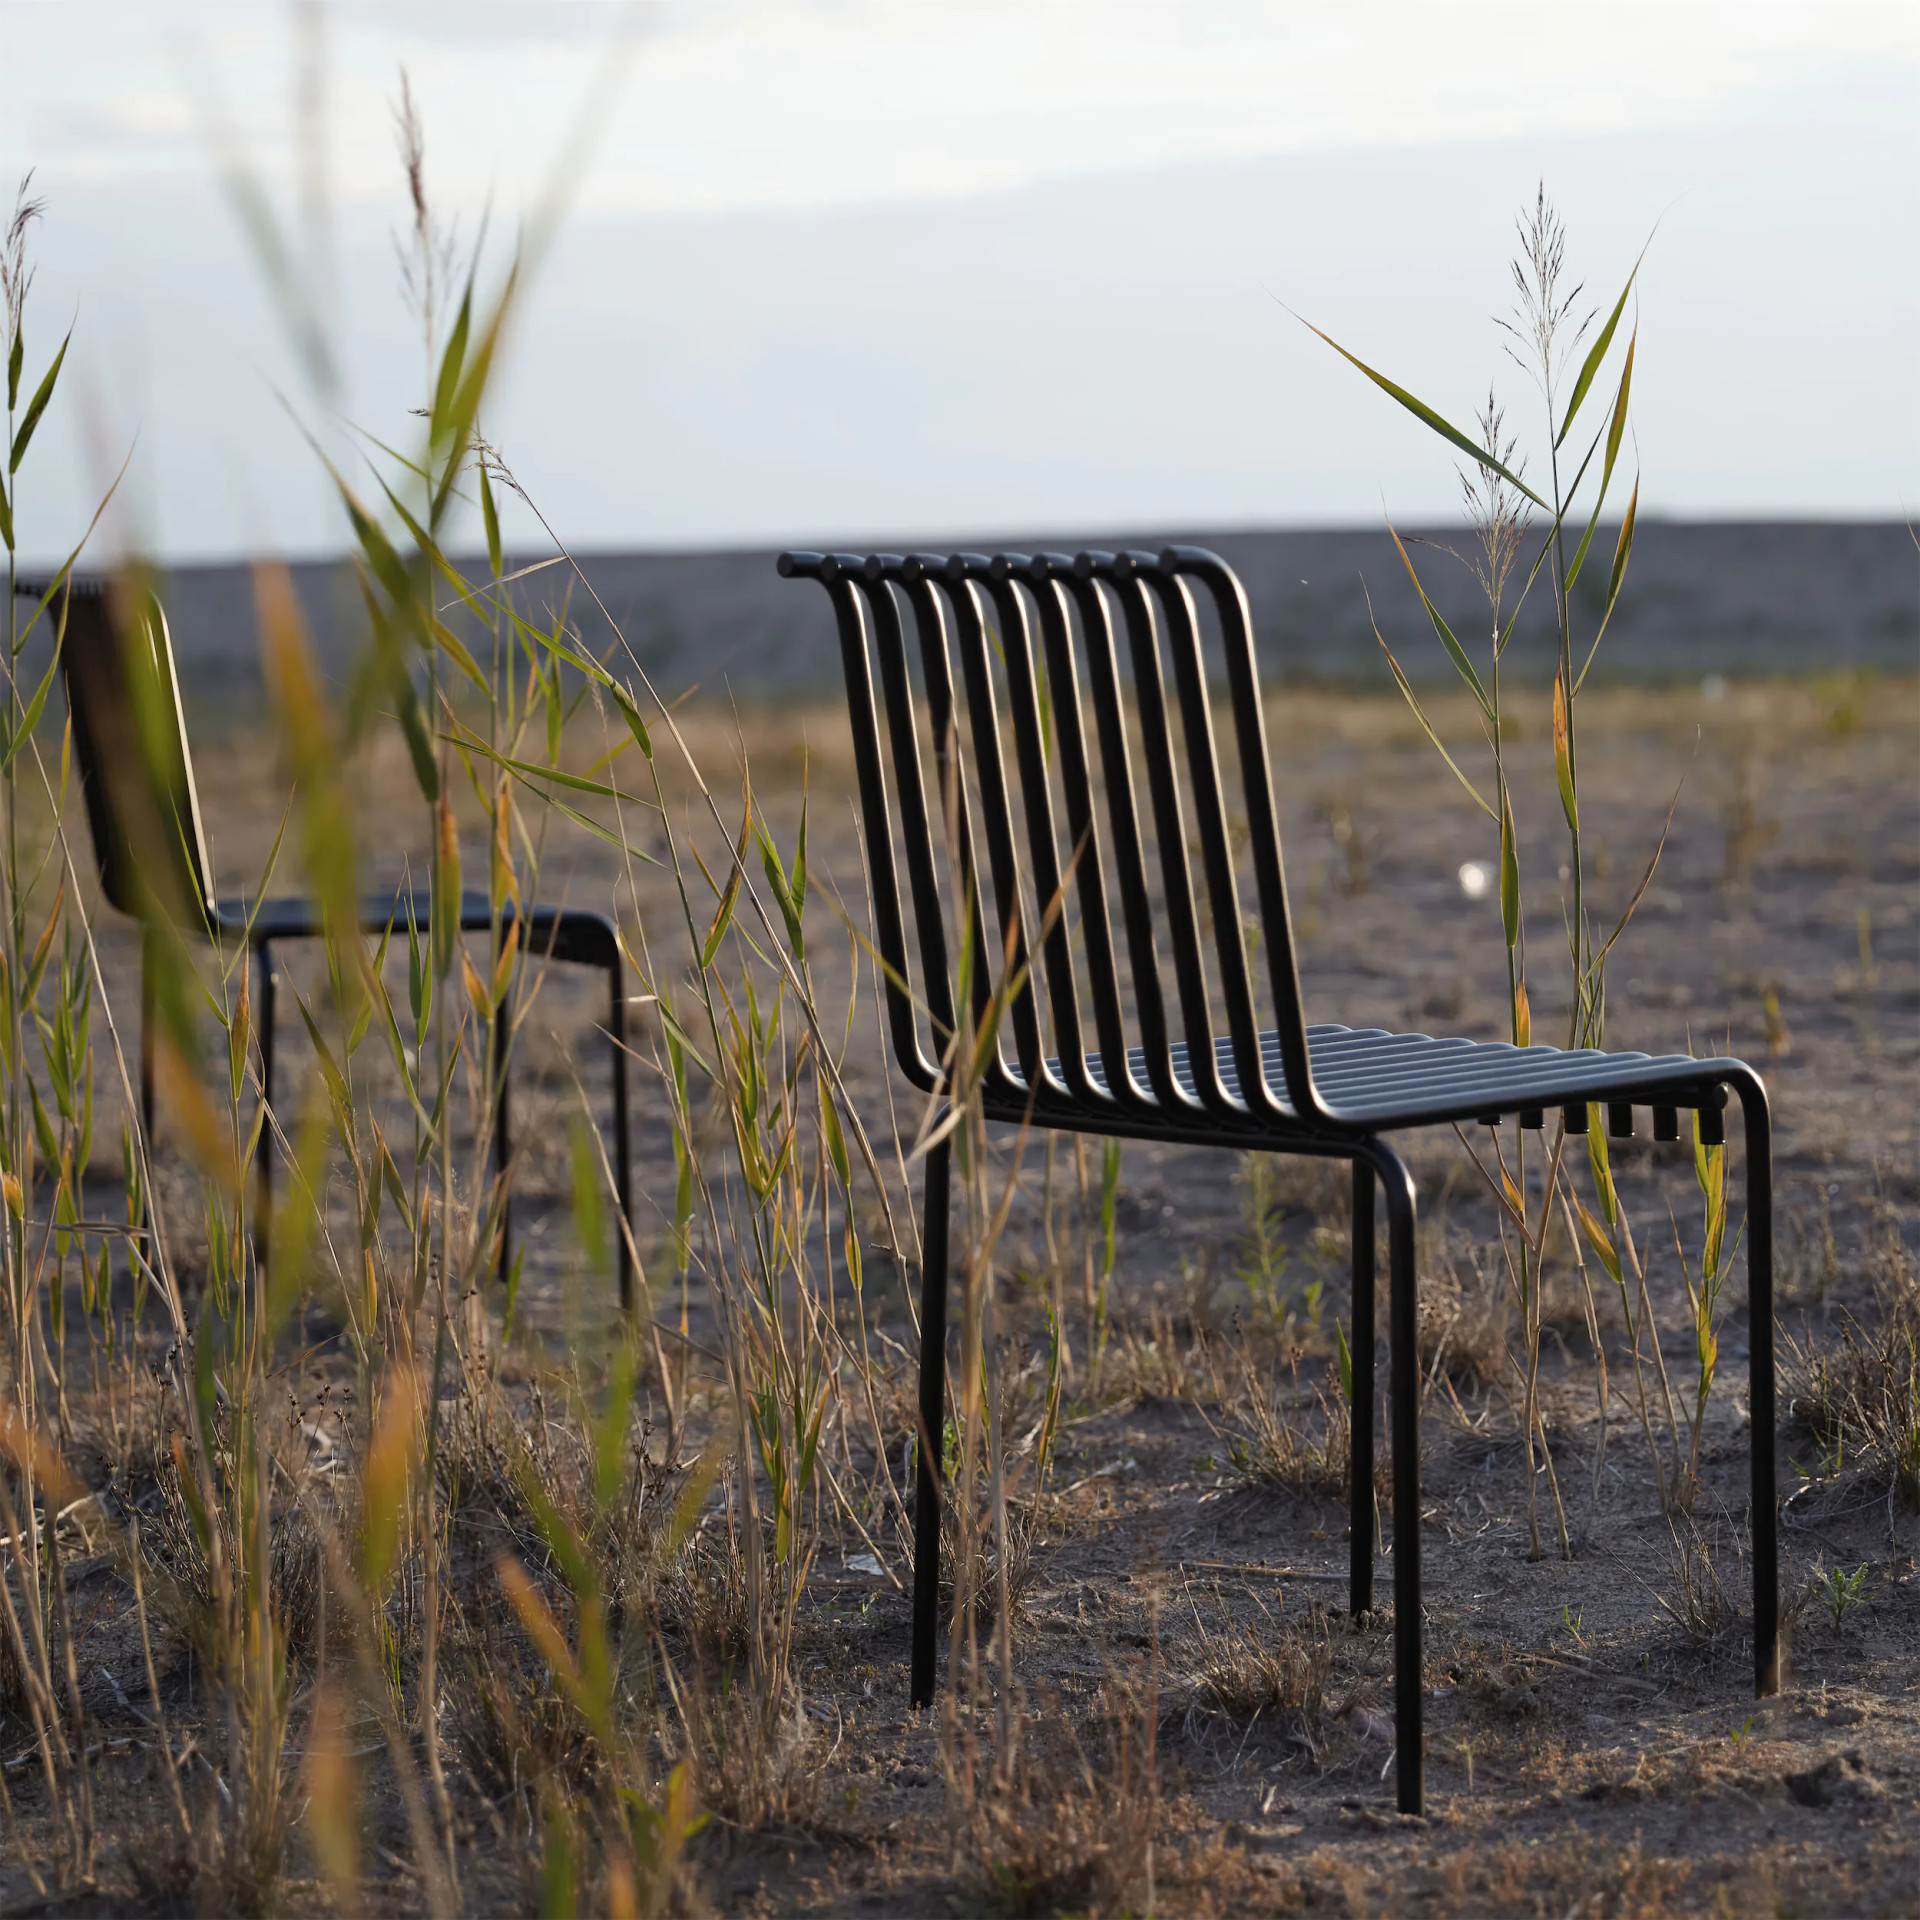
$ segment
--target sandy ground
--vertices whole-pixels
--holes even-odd
[[[1389,1627],[1342,1618],[1346,1512],[1338,1496],[1250,1485],[1229,1457],[1240,1422],[1235,1326],[1252,1327],[1249,1169],[1241,1155],[1126,1146],[1118,1210],[1117,1329],[1099,1402],[1073,1385],[1014,1646],[1023,1709],[1066,1753],[1040,1833],[1112,1810],[1114,1684],[1158,1746],[1152,1877],[1158,1912],[1912,1912],[1920,1909],[1920,1522],[1852,1472],[1827,1473],[1784,1398],[1780,1449],[1792,1652],[1789,1688],[1757,1704],[1742,1618],[1690,1633],[1677,1560],[1688,1543],[1744,1613],[1747,1328],[1738,1285],[1730,1288],[1693,1529],[1663,1519],[1628,1400],[1618,1305],[1599,1305],[1615,1388],[1603,1439],[1586,1315],[1564,1250],[1549,1284],[1545,1408],[1575,1553],[1530,1559],[1512,1378],[1489,1343],[1510,1320],[1494,1257],[1494,1209],[1449,1129],[1404,1140],[1420,1181],[1430,1338],[1456,1343],[1429,1390],[1423,1442],[1430,1818],[1405,1824],[1392,1813]],[[1776,1112],[1781,1329],[1830,1343],[1920,1245],[1920,795],[1913,774],[1920,692],[1912,680],[1838,678],[1706,693],[1606,690],[1587,703],[1583,791],[1603,913],[1629,898],[1684,774],[1664,859],[1610,971],[1611,1044],[1740,1054],[1763,1067]],[[1477,1036],[1505,1034],[1498,904],[1462,891],[1460,863],[1494,858],[1485,823],[1395,703],[1303,693],[1273,703],[1275,763],[1310,1017]],[[728,1910],[890,1913],[1086,1905],[1069,1883],[988,1887],[955,1849],[936,1729],[907,1711],[905,1566],[858,1570],[859,1539],[828,1522],[802,1628],[813,1812],[773,1831],[708,1833],[702,1873]],[[518,1109],[524,1324],[555,1343],[593,1335],[609,1310],[567,1278],[565,1119],[576,1058],[596,1100],[605,1086],[588,990],[553,979],[527,1019]],[[826,708],[686,716],[727,816],[738,813],[728,758],[743,745],[777,839],[791,846],[805,765],[815,895],[861,896],[843,719]],[[1309,1165],[1276,1176],[1286,1332],[1251,1344],[1306,1429],[1347,1302],[1344,1183]],[[1688,1150],[1650,1143],[1616,1150],[1625,1192],[1647,1230],[1667,1363],[1683,1379],[1691,1352],[1669,1206],[1688,1245],[1698,1211]],[[202,795],[223,881],[257,874],[283,804],[269,745],[241,736],[202,751]],[[1238,1631],[1327,1644],[1325,1697],[1310,1715],[1234,1713],[1203,1685],[1209,1644]],[[1514,743],[1533,924],[1536,1033],[1559,1029],[1554,873],[1562,837],[1546,739],[1524,725]],[[1046,1266],[1036,1149],[1002,1257],[1009,1369],[1031,1381],[1043,1333],[1026,1275]],[[400,762],[367,771],[367,867],[391,875],[425,855]],[[671,1175],[668,1136],[646,1071],[637,1085],[637,1235],[655,1278]],[[862,1000],[848,1080],[876,1140],[915,1119]],[[474,1800],[472,1898],[512,1906],[527,1898],[519,1855]],[[616,890],[609,851],[558,828],[547,891],[595,903]],[[1086,1366],[1073,1157],[1056,1160],[1075,1361]],[[902,1278],[877,1246],[869,1299],[896,1340],[892,1391],[908,1392]],[[661,873],[644,868],[621,908],[669,952],[675,915]],[[819,906],[808,916],[823,1000],[844,1003],[847,939]],[[1860,1599],[1838,1616],[1801,1598],[1816,1567],[1865,1568]],[[407,1908],[410,1881],[371,1858],[370,1901]],[[123,1018],[132,944],[116,931],[104,945]],[[391,1860],[406,1850],[392,1809],[373,1822]],[[296,1085],[303,1043],[280,1035]],[[294,1903],[315,1896],[296,1859]]]

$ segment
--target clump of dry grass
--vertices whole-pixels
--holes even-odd
[[[1862,1480],[1885,1489],[1889,1499],[1909,1511],[1920,1511],[1920,1274],[1893,1221],[1887,1222],[1870,1266],[1876,1311],[1864,1321],[1849,1313],[1842,1318],[1837,1338],[1823,1342],[1808,1334],[1783,1340],[1782,1388],[1789,1416],[1824,1452],[1823,1478]]]
[[[1257,1728],[1265,1735],[1285,1738],[1311,1755],[1321,1751],[1330,1718],[1328,1687],[1334,1671],[1335,1647],[1328,1621],[1317,1609],[1307,1623],[1295,1627],[1274,1619],[1263,1607],[1257,1624],[1228,1619],[1211,1631],[1195,1610],[1199,1646],[1188,1687],[1188,1700],[1184,1717],[1190,1728],[1201,1718],[1220,1718],[1249,1735]]]
[[[1491,1280],[1477,1262],[1469,1262],[1469,1277],[1462,1279],[1457,1259],[1443,1258],[1424,1263],[1418,1306],[1418,1349],[1422,1374],[1430,1379],[1444,1379],[1455,1388],[1483,1392],[1510,1379],[1508,1339],[1514,1315],[1511,1291]]]
[[[1209,1343],[1204,1329],[1186,1312],[1159,1298],[1148,1301],[1144,1318],[1128,1317],[1116,1325],[1097,1374],[1098,1400],[1105,1405],[1197,1402],[1207,1389]]]
[[[990,1513],[982,1517],[973,1529],[963,1529],[952,1500],[943,1505],[940,1595],[940,1612],[943,1622],[952,1623],[963,1584],[972,1593],[974,1627],[983,1637],[991,1635],[998,1624],[998,1595],[1005,1590],[1012,1625],[1018,1625],[1041,1572],[1038,1557],[1039,1524],[1033,1505],[1020,1502],[1006,1503],[1004,1552]],[[970,1542],[973,1562],[971,1572],[962,1577]]]
[[[956,1875],[969,1893],[990,1911],[1016,1917],[1068,1912],[1111,1917],[1155,1912],[1155,1851],[1163,1810],[1158,1733],[1161,1711],[1157,1664],[1141,1676],[1114,1675],[1105,1682],[1086,1722],[1078,1729],[1062,1714],[1017,1717],[997,1748],[969,1728],[952,1727],[945,1743],[949,1837]]]
[[[1670,1516],[1670,1576],[1667,1589],[1654,1593],[1655,1604],[1689,1642],[1704,1649],[1718,1647],[1738,1628],[1744,1616],[1738,1597],[1748,1583],[1737,1542],[1730,1546],[1705,1530],[1689,1515]]]
[[[1244,1339],[1234,1347],[1235,1373],[1224,1382],[1216,1375],[1214,1385],[1220,1412],[1210,1424],[1223,1442],[1226,1464],[1248,1487],[1342,1500],[1350,1489],[1352,1423],[1347,1384],[1339,1362],[1328,1362],[1321,1380],[1304,1394],[1299,1386],[1297,1350],[1285,1356],[1286,1380],[1283,1386],[1278,1360],[1264,1370]],[[1375,1496],[1383,1508],[1391,1502],[1390,1466],[1382,1453],[1374,1463]]]

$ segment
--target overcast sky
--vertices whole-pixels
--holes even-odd
[[[1920,493],[1920,8],[1861,0],[1326,4],[918,4],[905,0],[604,7],[593,0],[391,0],[308,15],[260,3],[0,0],[8,81],[0,169],[47,199],[28,338],[34,368],[78,315],[62,400],[21,477],[23,545],[44,555],[84,524],[88,494],[133,445],[126,527],[166,558],[335,549],[340,537],[301,426],[338,448],[344,420],[404,440],[422,366],[391,240],[406,217],[391,112],[403,66],[424,112],[433,200],[469,239],[489,209],[496,260],[566,175],[566,215],[538,267],[488,427],[557,528],[580,546],[668,546],[940,533],[1350,523],[1448,513],[1455,484],[1446,454],[1288,316],[1291,306],[1458,418],[1495,382],[1525,434],[1538,406],[1499,348],[1512,215],[1543,175],[1569,219],[1569,266],[1608,302],[1658,221],[1639,287],[1638,430],[1644,509],[1693,516],[1913,514]],[[222,137],[265,184],[345,369],[337,418],[301,372],[220,181]],[[323,192],[301,182],[319,128]]]

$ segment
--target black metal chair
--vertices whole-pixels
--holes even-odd
[[[272,948],[281,941],[319,937],[324,929],[318,902],[303,896],[273,896],[257,901],[215,897],[165,615],[152,593],[135,592],[136,616],[127,619],[115,590],[103,581],[70,581],[48,608],[63,624],[60,656],[83,791],[104,895],[111,906],[142,923],[141,1104],[148,1137],[152,1138],[154,1094],[153,999],[158,918],[194,936],[245,940],[258,970],[258,1024],[263,1096],[271,1103],[274,1082],[275,988]],[[615,1180],[621,1212],[631,1222],[629,1123],[624,980],[614,923],[595,911],[534,905],[519,913],[509,900],[500,917],[500,939],[523,939],[541,957],[604,970],[609,986],[607,1029],[612,1045]],[[429,924],[429,890],[406,888],[361,899],[362,929]],[[495,918],[487,895],[466,890],[461,896],[460,929],[494,931]],[[495,1164],[504,1171],[509,1153],[508,1075],[501,1072],[495,1119]],[[618,1248],[620,1302],[631,1306],[632,1262],[624,1234]],[[271,1130],[263,1130],[258,1149],[262,1183],[270,1182]],[[509,1268],[509,1227],[503,1210],[497,1264],[502,1276]],[[504,1003],[495,1015],[499,1046],[506,1045],[511,1009]],[[40,599],[47,588],[22,584],[15,591]]]
[[[1516,1115],[1536,1129],[1555,1105],[1575,1133],[1604,1105],[1610,1133],[1631,1134],[1635,1104],[1652,1107],[1655,1139],[1678,1139],[1678,1109],[1697,1109],[1703,1140],[1721,1141],[1727,1088],[1745,1116],[1756,1691],[1778,1689],[1770,1121],[1763,1081],[1739,1059],[1554,1050],[1304,1022],[1248,605],[1232,570],[1202,549],[1159,552],[930,556],[782,554],[780,573],[820,581],[837,614],[893,1046],[907,1079],[938,1099],[954,1024],[955,910],[968,914],[975,1022],[988,1018],[995,971],[1018,987],[1006,1001],[1015,1059],[990,1052],[982,1097],[988,1118],[1044,1128],[1349,1160],[1352,1166],[1353,1368],[1350,1588],[1356,1616],[1372,1607],[1375,1187],[1385,1190],[1389,1249],[1391,1452],[1398,1807],[1423,1810],[1422,1667],[1414,1182],[1382,1134],[1406,1127]],[[911,1700],[930,1704],[935,1684],[948,1264],[949,1150],[943,1142],[927,1152]],[[1223,657],[1257,911],[1243,915],[1195,587],[1207,597]],[[993,654],[1000,655],[1027,856],[1018,852]],[[1144,759],[1160,889],[1155,900],[1133,774]],[[922,743],[930,743],[945,832],[937,849],[929,815]],[[896,869],[903,854],[917,942],[910,954]],[[918,689],[905,642],[903,601],[918,634]],[[952,655],[958,650],[970,744],[958,720]],[[1133,698],[1125,697],[1115,618],[1125,637]],[[985,836],[989,889],[978,882],[976,834]],[[1164,993],[1161,941],[1171,950],[1174,995]],[[998,917],[992,940],[981,917],[988,889]],[[1263,982],[1273,1025],[1256,1013]],[[1198,835],[1198,888],[1187,848]],[[1041,985],[1053,1044],[1042,1038]]]

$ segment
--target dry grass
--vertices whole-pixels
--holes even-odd
[[[1920,1273],[1893,1220],[1883,1218],[1868,1266],[1874,1303],[1864,1317],[1842,1313],[1837,1330],[1821,1339],[1810,1334],[1783,1339],[1781,1390],[1789,1418],[1819,1448],[1823,1480],[1874,1487],[1907,1512],[1920,1511]]]
[[[1297,1352],[1263,1365],[1244,1340],[1231,1353],[1231,1374],[1214,1384],[1221,1409],[1216,1426],[1228,1467],[1249,1487],[1344,1501],[1351,1484],[1351,1413],[1339,1365],[1328,1361],[1317,1384],[1301,1389]],[[1376,1498],[1384,1510],[1391,1500],[1390,1463],[1379,1453],[1374,1472]]]
[[[1074,1912],[1111,1917],[1156,1911],[1155,1849],[1162,1818],[1159,1685],[1151,1672],[1137,1679],[1117,1674],[1103,1686],[1092,1710],[1075,1724],[1048,1713],[1018,1722],[1006,1747],[997,1752],[966,1728],[956,1728],[948,1741],[948,1818],[957,1878],[986,1909],[1014,1917]]]
[[[1258,1618],[1249,1622],[1222,1621],[1211,1631],[1196,1609],[1195,1624],[1200,1641],[1189,1685],[1191,1700],[1188,1715],[1218,1716],[1245,1734],[1258,1727],[1264,1737],[1292,1742],[1309,1756],[1316,1756],[1323,1743],[1330,1716],[1327,1690],[1334,1671],[1335,1648],[1327,1619],[1318,1615],[1302,1628],[1277,1622],[1263,1607]]]

